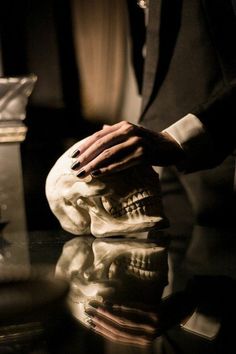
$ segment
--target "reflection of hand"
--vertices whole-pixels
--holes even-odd
[[[107,339],[119,343],[140,346],[147,346],[151,344],[153,340],[157,335],[158,318],[155,312],[141,309],[131,308],[121,305],[105,306],[96,302],[96,308],[89,306],[86,311],[91,318],[90,324],[93,330]]]
[[[192,313],[195,308],[195,301],[184,292],[180,292],[163,299],[157,308],[147,308],[149,307],[136,308],[120,305],[108,305],[92,301],[86,309],[86,313],[90,318],[90,323],[91,327],[95,332],[112,341],[120,343],[138,346],[149,346],[155,338],[161,335],[168,329],[185,321]]]
[[[111,126],[106,126],[101,130],[87,138],[72,155],[72,157],[77,158],[72,167],[73,170],[78,170],[78,177],[84,177],[91,173],[94,177],[109,173],[116,171],[122,170],[128,167],[139,164],[146,164],[163,166],[178,163],[183,157],[183,150],[175,140],[167,132],[158,133],[130,123],[125,120]]]

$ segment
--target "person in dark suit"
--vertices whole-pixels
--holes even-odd
[[[236,49],[232,40],[236,31],[236,21],[231,0],[203,1],[195,0],[190,2],[182,0],[169,1],[151,0],[149,8],[149,21],[146,40],[147,50],[142,92],[143,100],[143,108],[139,124],[152,130],[151,132],[125,123],[120,123],[95,134],[88,143],[81,148],[79,160],[81,173],[87,174],[96,171],[95,175],[106,173],[121,168],[125,168],[130,164],[144,162],[144,158],[155,165],[168,165],[182,163],[177,167],[187,173],[213,167],[220,164],[233,150],[235,146],[235,118],[236,108],[235,104],[236,88]],[[112,148],[117,142],[121,144],[132,136],[140,138],[126,144],[131,148],[120,145],[118,151],[123,152],[122,157],[115,155]],[[135,151],[137,147],[142,147],[138,157],[130,157],[130,162],[126,161],[126,155]],[[86,149],[95,138],[96,142],[93,148],[96,153],[91,153]],[[110,149],[105,162],[102,154],[106,150]],[[183,148],[185,154],[181,154],[176,142]],[[101,155],[95,162],[94,156]],[[150,137],[154,144],[150,144]],[[168,146],[161,145],[167,142]]]
[[[175,225],[180,217],[183,221],[181,234],[185,235],[191,231],[191,235],[184,250],[184,255],[180,262],[187,274],[230,277],[235,279],[236,273],[235,207],[235,162],[234,151],[236,143],[236,47],[235,43],[236,33],[236,16],[233,0],[149,0],[148,9],[148,20],[145,44],[146,48],[144,71],[142,76],[142,111],[138,126],[124,121],[111,126],[106,126],[88,138],[72,156],[76,159],[72,169],[77,171],[77,175],[81,177],[91,174],[94,178],[126,168],[135,164],[147,164],[164,167],[162,174],[163,191],[166,196],[166,212],[170,211],[170,221]],[[191,208],[191,228],[184,219],[183,212],[187,216]],[[175,283],[172,289],[178,289],[183,285],[180,280]],[[179,200],[181,205],[181,212],[177,211]],[[179,229],[174,227],[172,231],[178,233]],[[177,280],[182,277],[177,275]]]
[[[193,239],[188,251],[197,253],[195,239],[198,244],[198,238],[205,240],[198,252],[205,256],[206,262],[199,262],[199,272],[202,264],[204,269],[208,266],[208,272],[221,270],[221,264],[209,263],[208,251],[212,246],[212,238],[222,239],[220,233],[224,233],[224,240],[231,239],[235,212],[234,204],[235,200],[234,187],[235,165],[234,151],[236,139],[236,102],[236,47],[233,39],[236,33],[236,17],[232,0],[189,0],[149,0],[146,42],[146,54],[142,89],[143,103],[139,126],[123,121],[111,126],[107,126],[90,137],[73,156],[77,158],[73,167],[80,177],[90,174],[97,177],[123,169],[135,164],[147,163],[156,166],[170,166],[167,170],[168,179],[173,178],[179,181],[188,203],[186,211],[191,207],[194,222]],[[231,274],[235,267],[230,262],[226,271]],[[192,264],[197,265],[196,256]]]

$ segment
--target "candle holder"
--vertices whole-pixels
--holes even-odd
[[[0,164],[1,168],[0,179],[0,258],[1,270],[3,265],[8,266],[13,263],[24,264],[28,262],[28,251],[27,246],[23,247],[16,247],[20,244],[26,244],[27,238],[24,198],[24,192],[22,176],[22,172],[20,148],[20,143],[25,139],[27,128],[23,122],[26,116],[26,107],[28,99],[32,92],[37,78],[35,74],[16,77],[0,77]]]
[[[20,77],[0,77],[0,142],[20,142],[24,140],[27,131],[27,127],[21,122],[25,119],[26,113],[26,107],[28,100],[28,98],[31,94],[35,84],[37,80],[37,76],[33,74],[29,75]]]

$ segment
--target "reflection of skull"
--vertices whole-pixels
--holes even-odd
[[[71,286],[71,291],[69,299],[69,304],[75,316],[84,322],[86,319],[84,312],[84,308],[90,300],[107,301],[119,304],[127,304],[131,306],[143,305],[154,306],[158,304],[168,280],[168,274],[167,251],[165,247],[159,247],[157,243],[153,241],[144,240],[112,239],[95,239],[92,237],[78,237],[71,240],[64,245],[63,251],[56,267],[56,275],[64,277],[70,280]]]
[[[66,230],[74,234],[92,234],[99,237],[146,231],[154,227],[159,229],[168,226],[168,222],[164,215],[161,198],[161,193],[158,175],[150,166],[144,166],[140,167],[136,166],[109,176],[94,179],[90,177],[83,179],[79,179],[71,169],[71,165],[73,161],[71,157],[72,152],[78,147],[79,143],[77,143],[63,154],[57,161],[51,170],[47,178],[46,185],[46,195],[51,209],[60,222],[62,227]]]

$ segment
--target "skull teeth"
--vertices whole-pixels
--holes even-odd
[[[135,199],[132,199],[132,203],[130,201],[126,203],[123,203],[121,207],[120,208],[108,206],[108,203],[104,202],[104,206],[107,212],[113,217],[120,217],[128,213],[128,214],[132,214],[133,212],[138,211],[143,214],[145,214],[147,206],[148,207],[158,205],[156,204],[161,202],[160,201],[159,197],[150,196],[146,197],[142,197],[142,199],[137,199],[137,201],[133,201]]]
[[[116,259],[114,264],[118,267],[128,271],[143,278],[155,278],[160,275],[160,271],[165,273],[167,271],[166,252],[162,253],[161,248],[157,255],[152,253],[152,248],[148,253],[145,254],[134,252],[131,257],[128,256],[122,259]]]
[[[151,279],[158,278],[156,277],[160,274],[159,273],[158,271],[145,270],[141,268],[132,265],[128,265],[130,266],[127,266],[127,271],[132,274],[138,276],[140,278],[149,280]]]
[[[113,263],[109,270],[109,272],[108,277],[111,278],[114,276],[112,275],[116,273],[116,267],[122,268],[125,273],[135,276],[142,279],[149,280],[155,279],[160,276],[160,271],[154,270],[150,270],[146,268],[144,268],[144,264],[142,264],[142,266],[135,264],[137,265],[135,265],[131,263],[127,264],[128,263],[118,264],[120,265]]]

